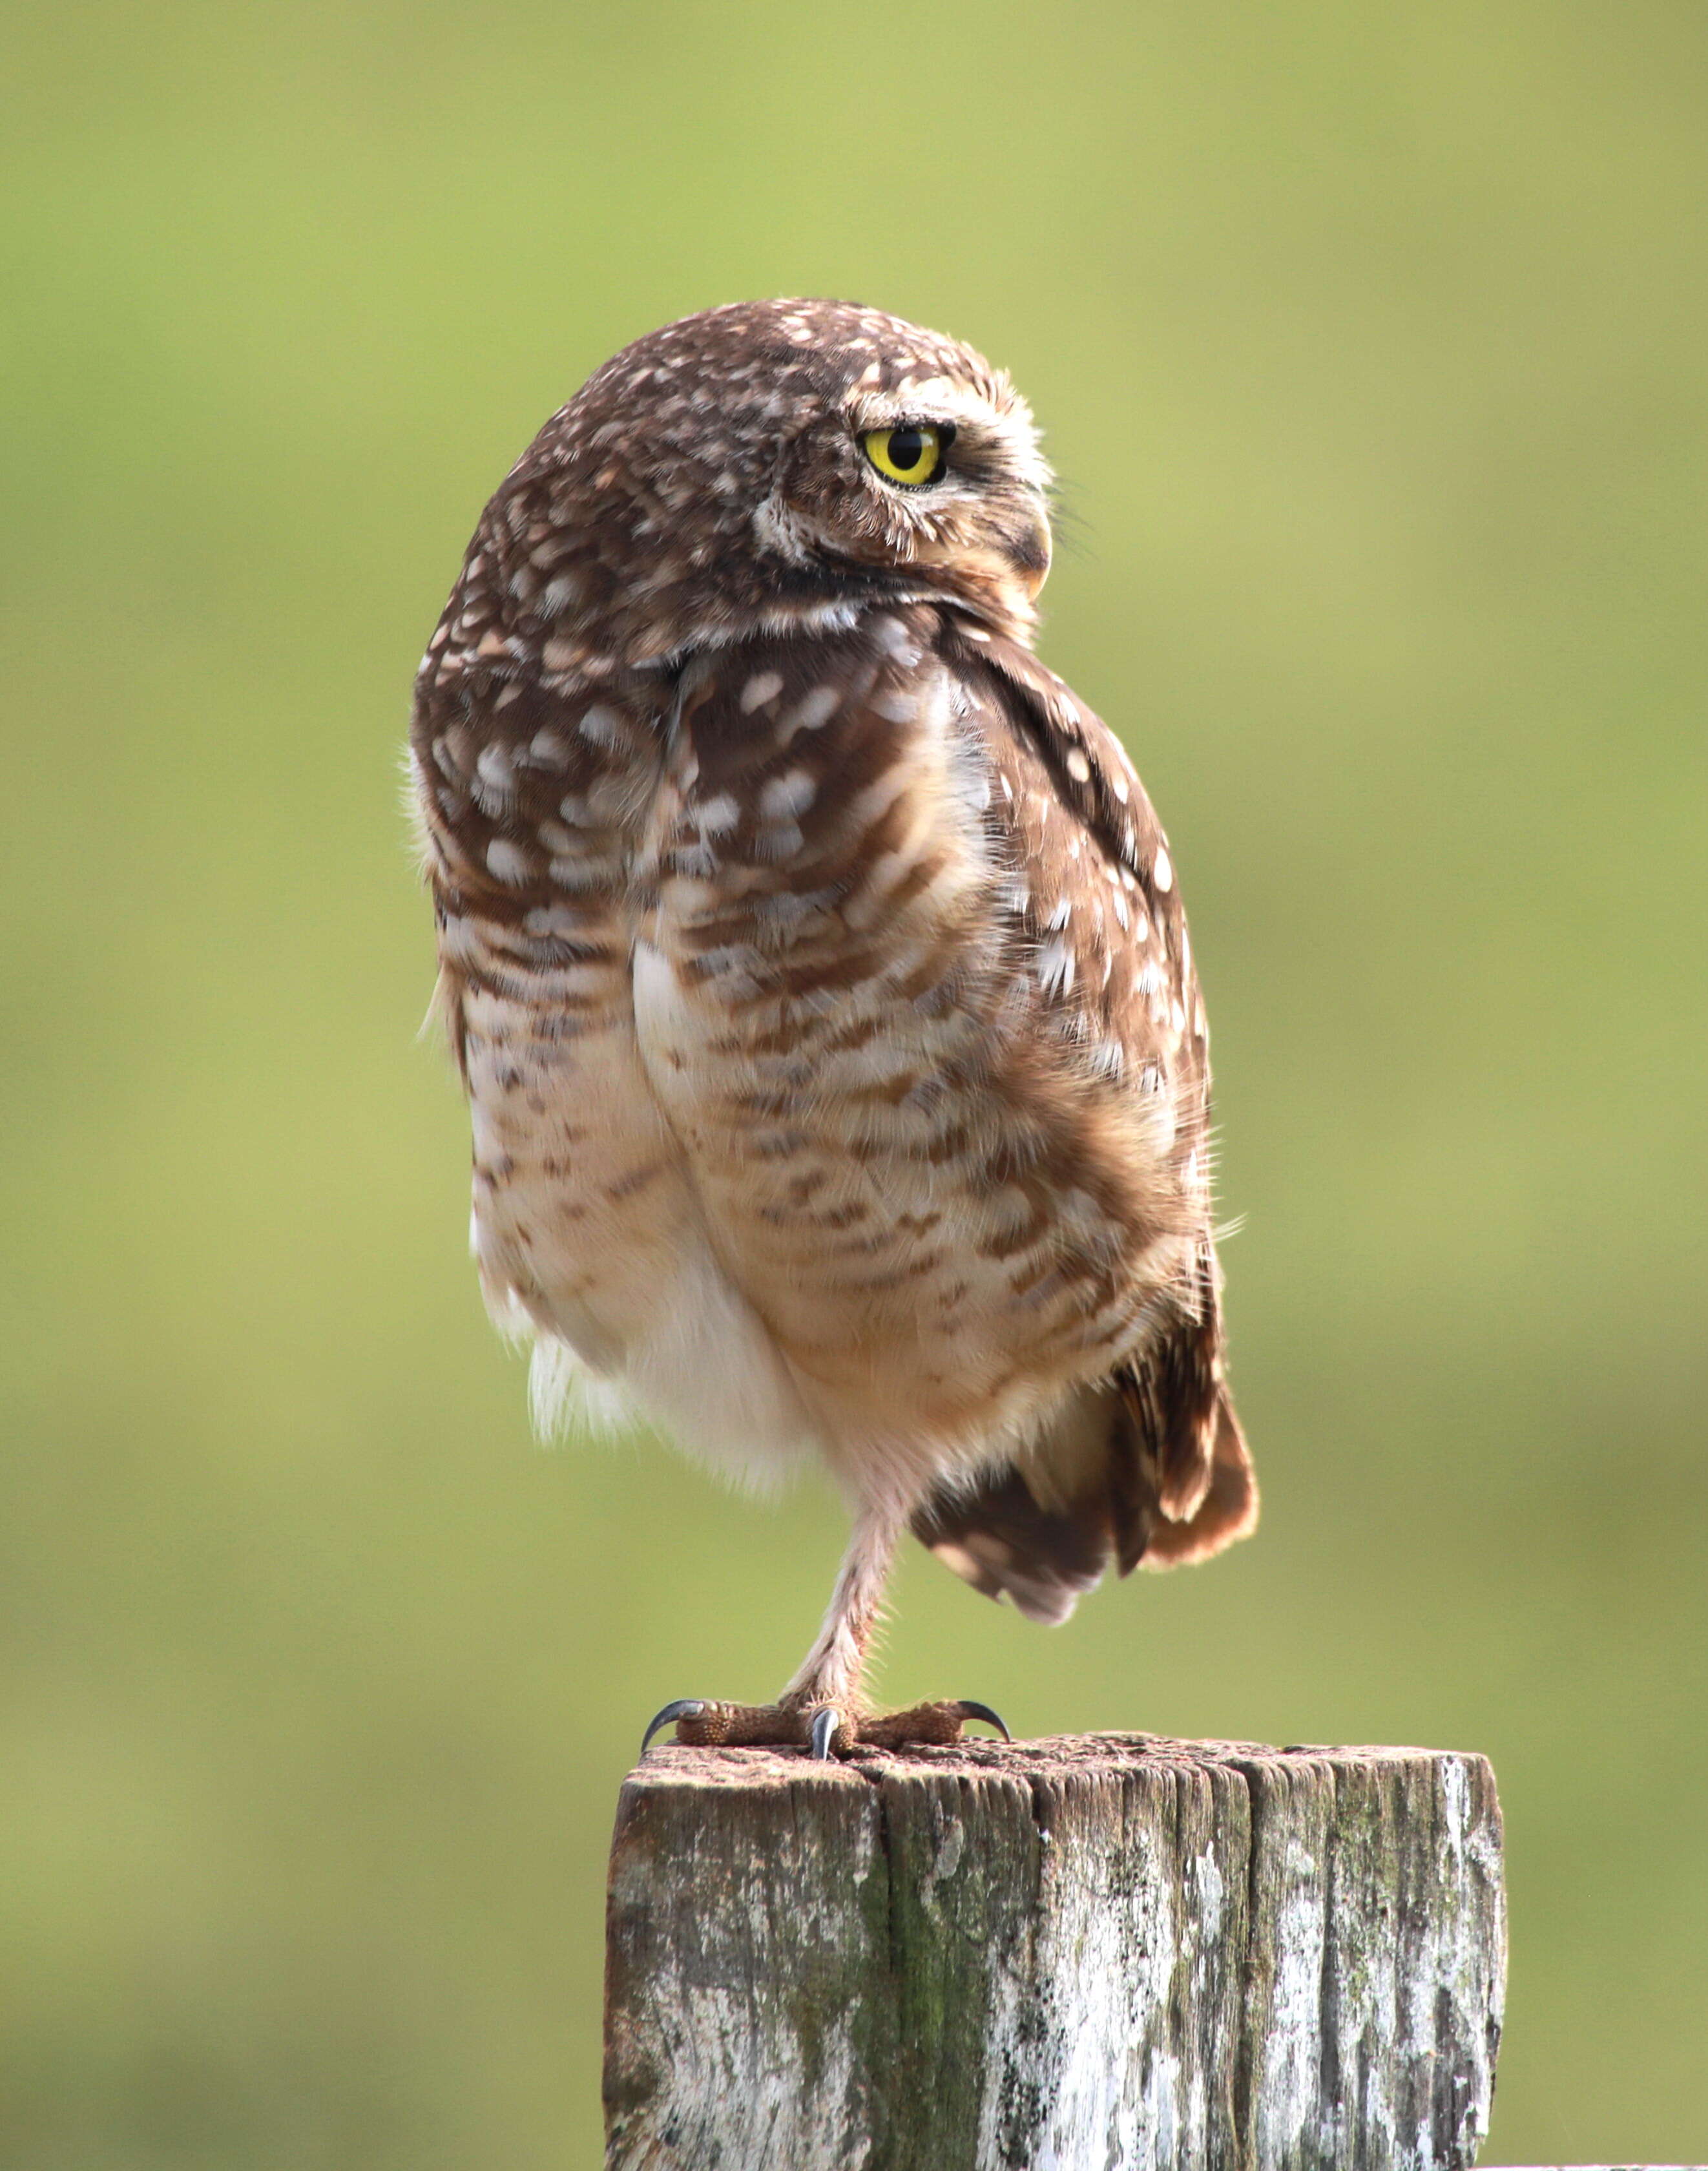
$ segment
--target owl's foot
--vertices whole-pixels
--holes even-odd
[[[674,1723],[677,1744],[692,1746],[800,1746],[820,1761],[859,1747],[892,1749],[912,1745],[946,1745],[960,1739],[964,1722],[976,1719],[993,1725],[1007,1742],[1012,1738],[999,1714],[983,1703],[965,1700],[923,1703],[897,1713],[874,1714],[844,1709],[831,1703],[784,1703],[756,1707],[684,1698],[667,1705],[648,1725],[641,1746],[642,1756],[661,1728]]]

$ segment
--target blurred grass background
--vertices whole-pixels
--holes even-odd
[[[1708,13],[1657,0],[900,8],[833,18],[786,6],[15,4],[8,14],[0,320],[5,707],[4,1266],[0,2161],[39,2171],[594,2164],[603,1851],[643,1718],[677,1693],[763,1695],[792,1668],[824,1601],[842,1525],[815,1488],[770,1513],[726,1498],[656,1446],[542,1455],[526,1437],[522,1375],[485,1325],[464,1251],[466,1125],[440,1051],[416,1044],[431,946],[395,806],[410,677],[483,500],[539,422],[610,351],[663,319],[725,298],[793,292],[861,297],[971,338],[1013,370],[1044,421],[1076,520],[1049,590],[1046,654],[1126,733],[1173,834],[1216,1027],[1235,1373],[1267,1497],[1260,1539],[1207,1570],[1106,1589],[1051,1635],[983,1604],[921,1555],[907,1563],[881,1686],[988,1697],[1025,1732],[1099,1727],[1479,1749],[1495,1759],[1508,1821],[1514,1963],[1491,2162],[1681,2160],[1708,2148],[1704,1091]]]

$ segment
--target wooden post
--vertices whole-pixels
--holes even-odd
[[[766,1750],[655,1749],[623,1786],[610,1871],[605,2067],[609,2171],[1267,2171],[1267,2167],[1470,2166],[1486,2128],[1501,2025],[1506,1950],[1500,1820],[1491,1771],[1480,1757],[1397,1749],[1283,1749],[1103,1734],[863,1756],[843,1765]]]

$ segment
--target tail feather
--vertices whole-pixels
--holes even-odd
[[[1260,1499],[1251,1459],[1218,1364],[1182,1360],[1086,1391],[1025,1453],[972,1483],[947,1482],[932,1493],[912,1519],[914,1532],[945,1563],[988,1596],[1009,1599],[1026,1616],[1049,1624],[1064,1620],[1112,1560],[1122,1577],[1137,1567],[1159,1569],[1203,1561],[1254,1530]]]
[[[1207,1558],[1256,1530],[1261,1501],[1251,1458],[1231,1401],[1224,1390],[1218,1393],[1212,1458],[1207,1483],[1191,1515],[1179,1520],[1159,1512],[1152,1521],[1138,1563],[1148,1569],[1191,1564]]]
[[[1111,1526],[1090,1500],[1059,1511],[1041,1505],[1019,1467],[1011,1467],[987,1477],[974,1490],[940,1488],[913,1518],[913,1530],[930,1551],[975,1588],[993,1599],[1008,1598],[1028,1617],[1051,1626],[1069,1617],[1079,1597],[1099,1582],[1110,1550]]]

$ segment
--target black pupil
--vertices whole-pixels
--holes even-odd
[[[919,466],[925,456],[925,441],[920,430],[915,427],[904,427],[891,432],[887,451],[892,464],[902,470],[911,470]]]

